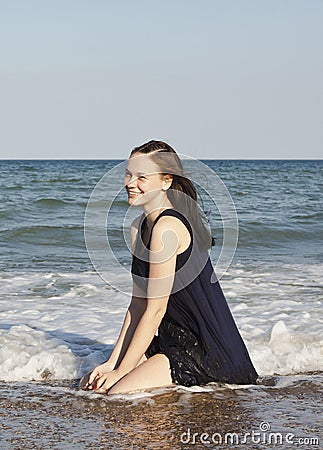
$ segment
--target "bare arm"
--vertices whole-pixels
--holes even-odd
[[[143,313],[146,308],[146,299],[133,294],[131,302],[126,314],[122,328],[120,332],[119,337],[117,341],[113,351],[107,363],[110,363],[114,368],[118,367],[126,352],[135,330],[141,317]],[[133,222],[131,226],[130,232],[131,244],[131,249],[132,255],[134,252],[138,231],[140,217],[137,217]],[[135,292],[135,288],[133,285],[133,292]]]
[[[147,306],[139,321],[125,354],[117,369],[121,377],[136,367],[142,355],[146,350],[150,343],[166,311],[168,300],[173,284],[175,272],[176,261],[176,257],[179,241],[175,232],[169,229],[166,221],[159,221],[154,228],[151,241],[150,250],[150,257],[149,280],[147,290]]]
[[[121,360],[122,360],[131,340],[135,330],[146,308],[146,299],[141,298],[133,296],[129,307],[126,313],[122,328],[119,335],[118,339],[111,355],[106,363],[114,369],[118,366]]]
[[[91,389],[93,388],[92,384],[97,377],[114,370],[119,364],[121,360],[122,360],[131,340],[135,330],[146,307],[146,300],[138,297],[133,297],[126,313],[122,328],[114,348],[108,360],[84,375],[80,381],[80,388],[85,389]]]
[[[119,336],[112,352],[108,360],[102,364],[98,366],[88,373],[80,380],[80,388],[91,388],[91,385],[96,376],[100,373],[105,373],[113,370],[117,367],[124,356],[138,323],[146,307],[146,299],[135,295],[133,295],[129,306],[127,310]],[[138,217],[133,223],[131,227],[131,242],[132,254],[134,248],[137,235],[138,225]]]

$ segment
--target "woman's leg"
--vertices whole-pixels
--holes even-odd
[[[156,354],[139,365],[126,375],[111,388],[108,392],[109,396],[111,394],[124,393],[132,391],[164,386],[168,386],[173,384],[171,374],[169,361],[166,355],[162,354]]]

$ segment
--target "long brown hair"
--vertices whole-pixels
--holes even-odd
[[[151,154],[151,159],[159,166],[162,175],[168,174],[172,176],[172,182],[171,186],[167,191],[167,195],[174,208],[183,214],[192,226],[193,232],[199,244],[202,249],[209,249],[214,243],[214,239],[206,225],[207,220],[204,213],[200,209],[197,200],[197,191],[192,181],[185,175],[183,166],[181,161],[175,150],[168,144],[162,141],[152,140],[132,150],[130,157],[137,153],[147,154]]]

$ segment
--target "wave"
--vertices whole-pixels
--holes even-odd
[[[7,210],[4,210],[0,211],[0,219],[5,219],[10,217],[11,213],[11,211]]]
[[[48,206],[57,206],[66,205],[70,205],[70,202],[64,200],[53,198],[40,198],[33,201],[34,204],[38,204]]]
[[[5,325],[0,327],[0,342],[1,346],[0,363],[0,379],[4,381],[41,380],[55,380],[74,379],[89,370],[101,361],[106,353],[111,351],[113,346],[103,344],[80,335],[55,331],[47,332],[25,324]],[[322,340],[317,337],[291,334],[283,321],[278,321],[272,328],[269,339],[254,339],[248,346],[252,360],[260,377],[286,376],[308,374],[323,372],[322,351]]]
[[[109,286],[104,283],[92,267],[89,271],[69,270],[61,271],[63,265],[59,264],[50,271],[32,271],[30,266],[24,271],[1,272],[0,279],[2,286],[2,309],[6,324],[0,325],[0,379],[15,376],[27,379],[52,375],[52,379],[65,378],[81,368],[83,373],[104,359],[103,354],[116,340],[129,299],[121,290],[131,281],[127,273],[112,275],[113,285]],[[249,267],[244,264],[232,265],[229,274],[222,278],[221,284],[236,322],[260,376],[286,376],[323,371],[322,313],[320,301],[323,265],[278,264],[274,261],[272,265],[256,263]],[[74,369],[67,373],[59,372],[65,370],[64,363],[65,357],[67,364],[73,365]],[[11,368],[5,364],[9,354],[11,359]],[[120,292],[116,292],[114,287],[121,288]],[[61,344],[66,346],[60,352]],[[68,353],[67,348],[74,354]]]
[[[288,330],[284,321],[280,320],[274,324],[270,332],[269,340],[253,342],[249,344],[250,348],[251,356],[259,374],[260,375],[289,375],[316,372],[323,372],[323,341],[320,336],[311,336],[306,333],[292,333]]]
[[[127,200],[114,200],[113,203],[113,207],[129,208],[129,205]]]
[[[302,222],[300,223],[305,223],[310,220],[321,221],[323,220],[323,213],[320,211],[317,212],[305,214],[297,214],[290,216],[290,219],[296,220]]]
[[[17,191],[25,189],[25,186],[24,186],[20,184],[16,184],[12,185],[9,185],[3,186],[0,188],[6,191]]]
[[[79,233],[81,231],[83,235],[83,225],[74,226],[76,225],[61,226],[39,225],[34,226],[20,227],[13,230],[7,230],[5,231],[7,239],[8,238],[36,237],[35,244],[38,239],[41,240],[42,237],[49,237],[51,238],[60,237],[62,233],[66,233],[67,232],[71,233],[75,232]]]
[[[62,340],[49,336],[48,333],[35,329],[23,324],[11,326],[8,331],[4,330],[0,332],[1,353],[0,358],[0,378],[4,381],[11,381],[61,379],[71,379],[76,377],[78,367],[78,358],[74,356],[70,348]]]
[[[30,164],[26,165],[24,164],[19,166],[19,169],[23,169],[23,170],[28,172],[31,171],[36,171],[36,173],[38,169],[39,168],[34,165],[28,165]]]
[[[312,240],[316,241],[323,238],[323,231],[319,223],[310,224],[299,226],[295,226],[283,227],[282,225],[268,226],[261,222],[255,221],[247,224],[244,223],[239,225],[239,242],[253,242],[257,241],[274,244],[283,241]]]
[[[81,178],[45,178],[39,179],[35,178],[28,181],[31,183],[79,183],[85,181]]]

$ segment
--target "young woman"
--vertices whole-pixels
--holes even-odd
[[[129,204],[143,207],[144,213],[134,221],[131,228],[133,293],[118,340],[109,359],[82,378],[79,385],[83,389],[92,389],[96,392],[112,394],[178,384],[187,386],[204,384],[214,381],[242,384],[256,383],[257,375],[234,321],[214,272],[208,252],[214,241],[202,218],[197,202],[197,195],[193,183],[185,176],[180,158],[167,143],[159,141],[150,141],[131,152],[126,171],[124,182]]]

